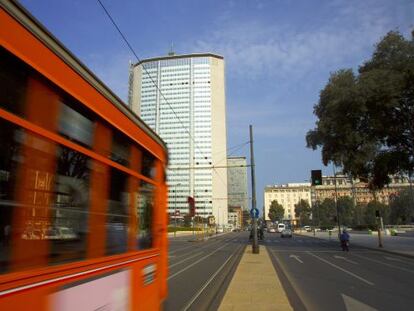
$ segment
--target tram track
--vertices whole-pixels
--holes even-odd
[[[186,304],[180,311],[187,311],[196,308],[195,310],[217,310],[217,308],[220,303],[226,289],[231,280],[233,273],[229,273],[236,268],[241,256],[237,256],[237,254],[241,254],[244,250],[246,246],[245,245],[241,245],[237,247],[237,248],[205,283],[200,289]],[[218,277],[221,272],[226,269],[227,268],[227,273],[223,274],[228,281],[229,282],[216,282],[220,284],[217,288],[216,286],[214,293],[210,293],[210,299],[203,303],[204,307],[203,309],[200,305],[195,306],[195,304],[203,294]],[[222,295],[216,295],[221,291],[222,291]]]
[[[170,265],[170,274],[168,278],[169,286],[169,297],[165,304],[165,310],[216,310],[221,302],[227,287],[230,282],[244,249],[247,244],[248,239],[239,233],[231,233],[231,234],[217,237],[201,245],[196,247],[196,249],[187,251],[179,257],[175,257],[173,262]],[[190,277],[191,282],[187,282]]]

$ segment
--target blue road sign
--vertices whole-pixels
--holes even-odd
[[[259,210],[256,208],[250,210],[250,216],[253,218],[257,218],[255,219],[259,218]]]

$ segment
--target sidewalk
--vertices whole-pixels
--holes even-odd
[[[264,311],[293,311],[286,294],[276,273],[266,248],[260,245],[260,254],[252,254],[252,248],[247,246],[243,256],[239,264],[218,310],[221,311],[241,311],[245,310]]]
[[[353,231],[349,231],[350,237],[350,241],[351,245],[357,245],[372,249],[401,255],[406,256],[414,257],[414,237],[386,236],[382,235],[383,248],[378,248],[378,237],[377,233],[371,235],[365,234],[353,233]],[[328,232],[316,232],[315,238],[329,240],[329,236]],[[305,236],[314,237],[313,232],[306,232],[302,231],[302,233],[298,232],[295,232],[296,234]],[[337,241],[337,232],[333,232],[330,239],[333,241]]]
[[[193,233],[192,231],[177,231],[176,234],[176,236],[174,236],[174,232],[168,232],[168,238],[172,238],[186,236],[193,237],[198,240],[208,240],[214,238],[230,233],[230,232],[219,233],[217,234],[214,233],[210,235],[205,234],[207,233],[197,232]]]

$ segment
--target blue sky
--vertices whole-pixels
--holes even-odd
[[[328,0],[324,1],[300,0],[247,1],[199,0],[152,1],[102,0],[134,48],[140,58],[145,58],[166,55],[173,41],[175,53],[210,52],[223,55],[226,62],[226,81],[228,149],[248,141],[248,126],[252,123],[254,130],[258,208],[262,207],[264,186],[277,183],[300,182],[309,179],[310,170],[322,168],[325,175],[332,173],[332,168],[322,167],[320,152],[307,149],[305,145],[305,133],[314,126],[313,106],[318,100],[319,93],[328,80],[330,72],[343,68],[357,68],[362,62],[370,57],[376,42],[390,30],[400,30],[407,38],[414,27],[414,0]],[[42,0],[22,0],[23,5],[51,31],[64,44],[123,99],[127,98],[129,60],[136,61],[95,0],[50,1]],[[248,145],[232,155],[249,155]]]

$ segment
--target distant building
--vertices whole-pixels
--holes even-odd
[[[335,199],[335,178],[336,180],[336,189],[338,197],[348,196],[354,198],[355,204],[365,204],[374,200],[373,192],[368,189],[368,184],[358,179],[350,180],[350,178],[344,175],[337,175],[336,178],[333,176],[322,176],[322,185],[314,187],[313,194],[312,192],[313,200],[311,201],[317,201],[321,202],[325,199],[328,198]],[[390,199],[393,195],[397,195],[402,189],[409,187],[408,177],[391,176],[391,183],[375,193],[378,201],[385,204],[389,204]]]
[[[241,228],[243,224],[243,211],[241,207],[231,207],[233,208],[229,209],[229,223],[234,225],[237,228]]]
[[[245,228],[251,223],[251,219],[249,210],[242,210],[242,227]]]
[[[173,214],[174,210],[179,210],[181,215],[188,214],[187,198],[190,196],[195,198],[196,214],[203,217],[214,216],[216,223],[221,224],[227,224],[227,170],[222,162],[227,159],[226,128],[226,114],[224,60],[222,56],[210,54],[175,55],[171,52],[168,56],[143,60],[131,67],[130,74],[130,89],[129,96],[131,108],[166,142],[169,150],[169,166],[167,172],[167,179],[169,187],[169,213]],[[220,162],[222,167],[212,169],[212,166],[220,166]]]
[[[275,200],[284,207],[285,211],[284,219],[296,221],[294,206],[302,199],[306,200],[311,206],[315,201],[322,202],[328,198],[335,199],[335,179],[336,181],[336,191],[338,198],[347,196],[354,199],[355,204],[366,204],[374,200],[373,194],[368,188],[368,184],[358,179],[351,180],[346,176],[337,174],[336,178],[333,176],[322,176],[322,185],[311,187],[311,183],[291,183],[271,186],[267,186],[264,191],[265,214],[266,220],[271,220],[268,216],[270,206],[272,201]],[[376,196],[378,201],[385,204],[389,204],[390,198],[398,194],[400,191],[409,187],[408,178],[396,176],[391,176],[391,183],[382,189],[376,192]]]
[[[248,209],[248,194],[247,171],[247,163],[245,157],[237,156],[239,157],[227,157],[227,174],[228,196],[228,201],[229,211],[233,207],[240,207],[244,210]]]
[[[264,193],[264,201],[265,219],[270,220],[268,215],[271,204],[271,202],[275,200],[284,207],[284,220],[296,221],[295,213],[295,209],[294,205],[298,203],[302,199],[306,201],[311,205],[311,198],[310,183],[289,183],[287,184],[268,186],[266,187]]]

